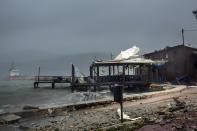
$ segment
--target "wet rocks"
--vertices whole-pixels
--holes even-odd
[[[20,118],[21,120],[21,117],[13,114],[7,114],[5,115],[4,115],[0,117],[0,121],[7,123],[13,123],[19,120]]]

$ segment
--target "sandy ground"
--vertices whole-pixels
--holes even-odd
[[[87,109],[82,109],[75,111],[70,112],[66,111],[61,112],[57,115],[43,116],[36,116],[22,119],[16,123],[12,124],[2,125],[0,126],[0,130],[7,130],[14,131],[23,130],[50,131],[56,131],[79,130],[137,130],[141,131],[148,130],[162,130],[166,131],[173,130],[197,130],[197,86],[190,86],[183,90],[175,93],[168,92],[158,96],[156,95],[150,98],[132,101],[124,101],[124,113],[133,118],[141,117],[141,119],[134,121],[125,120],[122,124],[117,114],[117,110],[119,107],[119,103],[114,103],[109,105],[94,107]]]

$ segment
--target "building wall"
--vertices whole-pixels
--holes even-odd
[[[175,47],[167,48],[166,49],[159,51],[143,55],[147,58],[155,60],[159,60],[163,59],[168,61],[165,72],[166,79],[169,81],[172,81],[176,79],[176,77],[180,77],[185,75],[189,75],[193,80],[196,80],[196,72],[197,72],[192,61],[192,57],[191,56],[194,50],[196,50],[196,49],[185,47],[187,46],[179,46]]]

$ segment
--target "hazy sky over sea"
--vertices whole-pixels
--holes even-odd
[[[197,22],[192,13],[193,10],[197,9],[197,0],[0,0],[0,55],[7,56],[19,53],[20,54],[24,52],[24,55],[29,53],[33,54],[39,52],[57,54],[71,54],[87,52],[108,52],[117,53],[130,47],[133,45],[139,46],[143,52],[149,52],[169,45],[170,46],[181,43],[181,36],[180,31],[182,27],[186,29],[192,29],[197,28]],[[185,32],[186,41],[196,47],[197,45],[197,32]],[[0,57],[1,60],[6,58]]]

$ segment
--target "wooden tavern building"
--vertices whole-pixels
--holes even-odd
[[[184,45],[176,45],[178,46],[171,47],[167,47],[158,51],[155,51],[151,53],[144,54],[144,57],[148,59],[156,60],[160,60],[162,59],[167,61],[167,64],[165,64],[166,67],[158,73],[165,76],[167,81],[182,80],[180,79],[188,78],[192,81],[197,81],[197,48],[194,48],[190,46]]]

